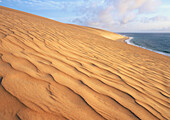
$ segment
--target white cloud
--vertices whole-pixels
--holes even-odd
[[[92,6],[87,7],[84,11],[81,11],[80,9],[79,13],[84,15],[85,16],[78,17],[75,19],[73,21],[82,25],[85,25],[93,27],[103,28],[109,30],[115,30],[119,28],[125,28],[126,26],[126,24],[130,24],[131,22],[135,22],[141,15],[148,14],[153,14],[158,8],[161,4],[161,0],[103,0],[102,6],[100,3],[96,8],[90,4],[88,4]],[[153,19],[152,22],[155,18],[155,23],[158,19],[162,20],[166,18],[156,16],[158,17],[154,18],[151,19]]]
[[[159,22],[170,22],[170,18],[166,16],[158,15],[157,16],[151,17],[150,18],[146,17],[140,20],[141,22],[146,23]]]
[[[137,13],[131,12],[129,13],[126,14],[128,15],[125,15],[122,19],[121,23],[124,24],[125,24],[133,20],[134,18],[135,20],[136,14]]]
[[[170,9],[170,5],[162,5],[161,8],[168,9]]]
[[[145,13],[150,12],[154,12],[161,4],[161,0],[148,0],[146,1],[145,1],[143,5],[142,5],[140,9],[139,7],[139,12],[144,13],[142,12],[147,12]]]
[[[52,9],[65,9],[73,7],[76,8],[74,7],[82,5],[82,3],[83,2],[79,1],[74,2],[73,0],[67,1],[50,0],[13,0],[11,1],[17,2],[21,4],[22,4],[26,5],[30,7],[34,7],[36,9],[41,9],[39,10],[44,9],[49,9],[47,10]]]

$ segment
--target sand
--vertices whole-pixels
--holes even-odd
[[[170,58],[150,51],[120,42],[120,40],[125,40],[126,38],[118,34],[102,30],[75,25],[65,24],[45,18],[15,10],[7,8],[1,6],[0,9],[0,120],[63,120],[67,119],[72,120],[102,120],[106,119],[111,120],[135,120],[139,119],[146,120],[166,120],[170,119],[170,103],[169,98],[170,94]]]

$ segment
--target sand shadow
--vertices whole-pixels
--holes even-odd
[[[3,77],[0,77],[0,85],[3,79]]]

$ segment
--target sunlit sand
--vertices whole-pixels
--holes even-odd
[[[170,119],[169,93],[170,91],[170,58],[147,50],[130,45],[120,41],[128,39],[120,35],[106,31],[97,29],[80,26],[61,23],[49,19],[3,7],[0,7],[0,92],[0,120],[63,120],[67,119],[74,120],[101,120],[105,119],[112,120],[135,120],[139,119],[146,120],[166,120]]]

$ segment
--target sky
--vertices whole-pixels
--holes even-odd
[[[34,14],[52,19],[60,22],[72,24],[76,24],[86,26],[98,28],[103,29],[114,32],[166,32],[170,33],[170,0],[0,0],[0,5],[3,6],[15,9]]]

